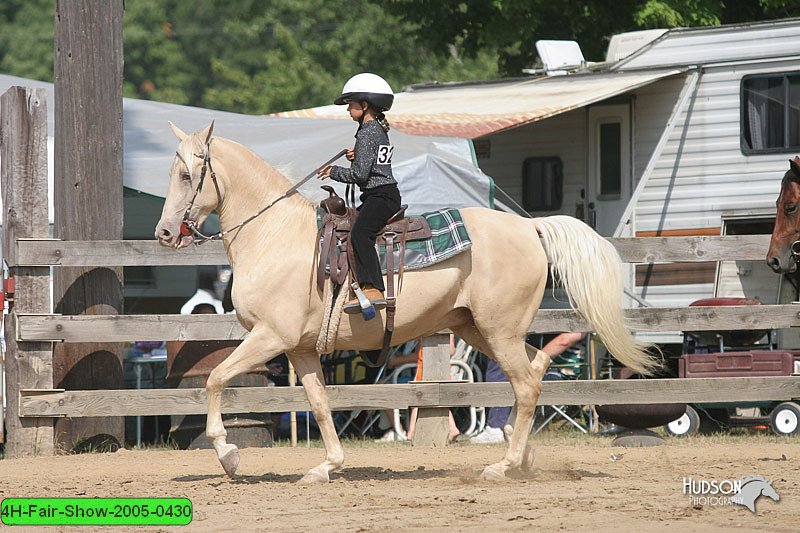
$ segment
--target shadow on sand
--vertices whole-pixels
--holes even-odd
[[[419,480],[457,476],[457,472],[441,469],[427,469],[422,467],[412,470],[396,470],[377,467],[351,467],[331,475],[331,480],[361,481],[412,480]],[[284,474],[268,473],[261,475],[237,475],[233,480],[228,480],[224,474],[209,474],[181,476],[171,479],[176,482],[193,482],[210,480],[238,484],[283,483],[295,483],[302,478],[304,474]]]

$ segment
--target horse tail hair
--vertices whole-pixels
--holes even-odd
[[[542,239],[551,264],[550,269],[554,282],[560,282],[565,288],[571,304],[590,325],[599,336],[611,354],[625,366],[642,375],[653,375],[662,365],[661,361],[648,352],[655,346],[638,342],[626,327],[622,309],[623,286],[620,266],[621,260],[615,248],[582,221],[569,216],[553,216],[534,219],[535,226]]]

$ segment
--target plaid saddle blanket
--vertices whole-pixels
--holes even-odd
[[[472,244],[469,234],[458,209],[444,209],[419,215],[426,219],[431,230],[431,238],[423,240],[407,241],[405,245],[404,262],[404,270],[418,270],[445,260],[458,254],[470,248]],[[376,245],[381,266],[382,272],[386,274],[386,247]],[[394,265],[399,265],[399,253],[400,245],[396,242],[394,246]],[[318,210],[318,224],[321,228],[323,211]],[[329,270],[328,264],[325,271]],[[395,271],[399,267],[395,266]]]
[[[469,234],[458,209],[444,209],[422,214],[429,224],[432,236],[428,239],[407,242],[405,246],[404,263],[404,270],[417,270],[438,263],[456,255],[470,248],[472,244]],[[377,246],[382,272],[386,274],[386,251],[384,246]],[[395,243],[394,248],[395,260],[393,265],[398,265],[399,259],[399,244]]]

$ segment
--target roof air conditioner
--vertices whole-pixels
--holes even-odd
[[[585,65],[585,60],[577,41],[553,40],[540,40],[535,43],[537,52],[548,75],[565,74],[567,69],[574,69]]]

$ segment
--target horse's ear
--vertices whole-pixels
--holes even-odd
[[[797,178],[800,178],[800,156],[798,156],[793,159],[794,160],[790,160],[790,168]]]
[[[200,137],[205,139],[203,144],[208,144],[211,138],[215,122],[213,119],[211,122],[205,129],[198,133]]]
[[[188,135],[173,123],[170,121],[168,121],[174,135],[181,141],[185,140],[188,136]]]

